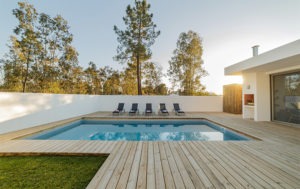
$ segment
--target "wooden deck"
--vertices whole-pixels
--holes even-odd
[[[109,154],[107,159],[89,184],[87,188],[157,188],[161,189],[166,188],[253,188],[300,188],[300,128],[292,127],[269,122],[256,122],[249,120],[244,120],[239,116],[223,113],[197,113],[193,114],[188,114],[186,118],[206,118],[219,123],[225,126],[260,139],[262,140],[230,142],[119,142],[85,141],[62,141],[10,140],[10,138],[30,133],[30,130],[22,131],[0,136],[0,154],[4,155],[24,153],[27,154],[59,153],[66,154],[80,154],[84,153],[93,154]],[[104,114],[94,114],[93,117],[98,117],[105,116]]]

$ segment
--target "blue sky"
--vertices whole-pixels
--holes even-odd
[[[204,52],[203,57],[205,69],[209,72],[209,76],[203,79],[203,83],[207,86],[207,90],[222,94],[222,85],[239,81],[239,79],[225,77],[223,72],[225,67],[251,57],[252,55],[251,47],[255,45],[260,45],[259,52],[262,53],[300,38],[300,13],[299,9],[300,5],[300,0],[190,0],[186,1],[180,0],[166,0],[162,1],[154,0],[147,0],[151,5],[151,11],[154,15],[153,19],[161,33],[152,48],[152,60],[163,67],[163,72],[166,72],[168,68],[168,62],[172,56],[172,52],[176,47],[176,42],[181,32],[186,32],[192,30],[199,33],[203,40]],[[104,1],[94,0],[84,1],[50,0],[46,1],[32,0],[28,0],[39,12],[43,12],[53,16],[60,14],[66,19],[71,27],[70,32],[75,35],[73,45],[78,50],[80,65],[86,67],[89,61],[93,61],[100,67],[107,65],[120,70],[123,66],[117,62],[113,61],[112,57],[116,55],[117,41],[117,37],[113,30],[113,26],[116,25],[120,28],[124,28],[122,18],[125,14],[125,9],[128,4],[133,4],[134,1],[124,0],[114,0]],[[17,20],[12,14],[12,9],[16,8],[18,1],[12,0],[0,0],[0,59],[8,50],[6,46],[13,29],[17,24]],[[167,78],[163,80],[167,83]]]

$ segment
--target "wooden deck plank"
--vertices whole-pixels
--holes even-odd
[[[201,149],[198,143],[198,142],[193,141],[191,145],[193,149],[198,155],[201,160],[208,166],[211,171],[222,185],[226,188],[234,188],[232,184],[230,183],[226,177],[229,173],[226,173],[225,176],[221,173],[224,173],[226,170],[221,166],[219,162],[218,162],[212,157],[208,154],[205,149]]]
[[[178,168],[176,164],[175,160],[168,144],[168,142],[164,142],[163,145],[164,143],[164,149],[166,154],[167,160],[169,163],[170,169],[173,176],[174,183],[176,188],[182,188],[186,187],[184,185],[183,179],[180,174],[180,170],[178,170]]]
[[[107,145],[107,141],[103,141],[99,142],[93,142],[91,145],[90,153],[91,151],[91,153],[96,152],[100,152],[105,153],[105,150],[103,150],[106,145]]]
[[[168,143],[168,144],[170,148],[171,152],[173,156],[177,166],[180,171],[180,174],[183,179],[183,181],[186,189],[187,188],[191,188],[191,189],[195,188],[195,187],[185,167],[182,161],[179,156],[179,154],[178,154],[175,146],[179,145],[177,143],[169,142]]]
[[[203,167],[200,167],[194,158],[190,153],[189,151],[186,146],[190,147],[191,146],[186,145],[185,147],[184,143],[187,144],[190,142],[180,142],[179,144],[183,152],[193,168],[196,173],[200,179],[203,184],[205,188],[215,188],[212,183],[209,179],[207,174],[204,172]]]
[[[26,148],[23,149],[29,152],[33,152],[40,151],[45,148],[45,146],[48,142],[44,140],[42,140],[37,142],[33,141],[29,144],[31,145],[27,145]],[[14,149],[14,148],[11,144],[9,147],[10,149]],[[13,143],[14,146],[18,144]]]
[[[193,165],[191,164],[189,160],[186,156],[184,152],[180,146],[180,144],[179,142],[176,148],[177,151],[179,156],[181,159],[187,172],[193,183],[196,188],[205,188],[204,184],[203,184],[201,179],[198,177],[197,173],[194,169]]]
[[[148,152],[148,144],[145,142],[143,142],[142,149],[141,159],[140,162],[138,174],[137,187],[139,189],[146,188],[147,186],[147,168]]]
[[[57,150],[60,152],[67,152],[70,150],[67,150],[71,148],[72,150],[71,145],[72,147],[72,142],[68,141],[64,141],[61,145],[60,143],[60,148]]]
[[[117,185],[120,177],[122,173],[124,166],[129,154],[132,144],[133,143],[125,143],[128,145],[125,148],[123,153],[120,159],[117,163],[114,170],[112,175],[109,177],[109,181],[106,187],[107,188],[116,188]]]
[[[153,146],[154,148],[153,147],[154,153],[154,158],[155,174],[155,178],[156,188],[164,189],[165,188],[165,184],[163,172],[162,165],[160,157],[160,153],[158,145],[158,142],[154,142]]]
[[[106,151],[109,153],[110,153],[114,150],[115,146],[114,145],[118,142],[116,141],[111,141],[108,143],[109,144],[105,146],[104,149]]]
[[[255,168],[272,180],[277,184],[285,188],[294,187],[298,186],[299,179],[295,178],[293,175],[289,175],[276,167],[276,165],[272,165],[268,162],[263,160],[258,156],[252,156],[254,155],[250,153],[239,147],[240,151],[239,150],[239,154],[245,154],[243,157],[247,158],[247,163],[250,164],[251,162],[251,167],[248,168]],[[269,180],[268,183],[274,183]]]
[[[200,143],[198,143],[203,149],[221,165],[226,171],[222,172],[223,175],[227,177],[234,186],[236,188],[253,188],[253,186],[249,183],[246,182],[236,170],[236,167],[232,164],[228,163],[228,161],[218,154],[215,149],[211,150],[208,146],[209,143],[204,143],[206,144]],[[229,176],[228,174],[229,172]]]
[[[163,172],[165,183],[166,188],[169,189],[174,189],[175,187],[174,181],[173,179],[173,175],[172,175],[168,160],[166,154],[166,152],[163,145],[163,142],[159,142],[158,145],[159,148],[161,161]]]
[[[229,172],[228,174],[225,169],[212,157],[203,149],[201,149],[199,144],[197,143],[199,142],[192,142],[191,147],[192,145],[193,151],[194,151],[198,154],[199,158],[206,164],[213,173],[220,183],[226,188],[230,189],[234,188],[232,184],[233,182],[236,186],[237,184],[240,185],[234,180],[232,180],[228,179]],[[231,183],[230,181],[233,181]]]
[[[100,184],[101,185],[102,185],[101,181],[102,177],[106,174],[106,172],[110,167],[113,162],[116,158],[114,155],[119,155],[122,153],[117,153],[121,151],[119,150],[122,145],[122,144],[120,141],[115,147],[115,149],[109,157],[108,155],[108,157],[102,165],[101,167],[95,175],[89,184],[88,183],[87,189],[91,189],[98,188]]]
[[[64,147],[68,142],[69,141],[59,141],[52,143],[52,146],[47,150],[53,152],[58,152],[62,151],[62,150]]]
[[[252,159],[248,156],[240,156],[240,154],[244,153],[241,151],[237,151],[236,147],[234,150],[227,148],[224,144],[220,143],[219,145],[222,147],[223,151],[220,152],[220,149],[219,151],[220,153],[228,155],[228,159],[232,159],[237,156],[238,157],[234,159],[240,159],[245,160],[241,162],[245,167],[245,169],[241,169],[239,170],[244,170],[243,173],[246,170],[250,170],[259,177],[264,180],[273,187],[278,188],[288,188],[291,187],[287,184],[283,182],[278,182],[281,180],[280,178],[275,176],[270,176],[275,174],[273,173],[275,172],[269,172],[268,174],[268,170],[266,162],[258,161],[256,161]]]
[[[182,147],[183,145],[190,154],[191,155],[198,167],[202,169],[202,173],[200,174],[205,174],[205,177],[210,180],[208,181],[206,181],[212,184],[207,187],[221,189],[226,187],[219,181],[219,180],[216,176],[204,161],[200,158],[198,153],[195,150],[192,142],[188,142],[186,143],[182,143]]]
[[[85,145],[82,150],[78,150],[85,153],[90,153],[91,151],[93,142],[91,141],[87,141]]]
[[[107,185],[113,174],[115,169],[120,161],[121,158],[124,153],[128,143],[121,143],[120,147],[116,153],[116,155],[111,157],[115,158],[111,161],[111,162],[109,166],[105,169],[105,171],[102,175],[100,182],[98,182],[97,187],[98,188],[106,188]]]
[[[148,153],[147,170],[147,189],[155,189],[155,172],[154,161],[154,157],[153,142],[148,142]]]
[[[240,161],[239,162],[240,158],[232,158],[227,150],[224,150],[224,148],[216,148],[214,147],[216,153],[221,154],[222,156],[231,167],[234,167],[234,170],[240,174],[247,182],[247,183],[251,183],[251,187],[258,188],[270,188],[271,186],[266,181],[261,178],[264,176],[254,174],[257,173],[255,169],[254,171],[248,168],[248,163],[246,162]],[[221,144],[220,143],[216,144],[221,146]]]
[[[133,143],[128,156],[126,160],[126,162],[123,170],[117,185],[116,188],[118,189],[122,189],[126,188],[130,173],[133,162],[137,148],[137,142],[131,142]]]
[[[300,160],[295,159],[295,160],[291,162],[289,159],[285,159],[284,156],[279,158],[279,157],[268,151],[263,151],[257,150],[257,147],[253,146],[255,147],[244,145],[243,144],[243,149],[246,149],[248,152],[253,154],[254,155],[259,157],[265,161],[270,163],[284,171],[288,173],[292,173],[292,175],[297,176],[300,178]],[[299,159],[300,157],[300,153],[298,157]]]
[[[114,157],[113,155],[114,159],[106,170],[99,183],[97,187],[98,188],[102,189],[103,188],[108,188],[106,187],[112,176],[117,166],[122,158],[122,157],[125,152],[125,150],[128,145],[128,143],[121,143],[121,146],[118,151],[117,151],[115,156]]]
[[[143,142],[139,142],[137,147],[133,163],[131,169],[131,170],[127,184],[127,187],[125,188],[129,189],[136,188],[137,186],[137,182],[138,178],[139,170],[140,161],[143,147]]]

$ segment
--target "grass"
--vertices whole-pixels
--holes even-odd
[[[0,188],[51,188],[51,189],[58,188],[85,188],[93,177],[104,161],[105,161],[106,157],[100,156],[17,156],[13,157],[0,157]]]

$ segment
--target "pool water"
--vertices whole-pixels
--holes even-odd
[[[116,120],[80,120],[60,127],[42,132],[26,138],[26,139],[47,140],[92,140],[115,141],[217,141],[240,140],[249,140],[249,138],[205,120]]]

